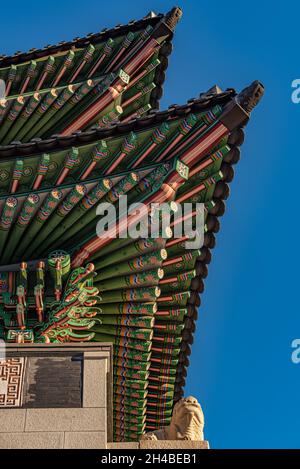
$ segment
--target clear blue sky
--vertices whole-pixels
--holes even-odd
[[[161,107],[174,103],[182,103],[217,83],[221,88],[233,87],[239,90],[255,79],[261,80],[267,88],[264,99],[255,111],[247,128],[246,139],[223,220],[202,300],[185,394],[194,394],[202,402],[206,417],[206,436],[214,448],[279,447],[300,447],[299,425],[300,421],[300,366],[291,363],[291,340],[300,337],[299,301],[299,251],[296,245],[299,234],[299,193],[297,179],[300,169],[299,139],[300,105],[291,104],[291,80],[300,78],[299,41],[299,25],[300,3],[295,1],[275,2],[264,0],[253,4],[236,0],[190,1],[182,0],[183,18],[177,29]],[[174,5],[173,0],[131,1],[70,0],[37,2],[16,0],[2,4],[1,51],[6,54],[68,39],[144,16],[150,10],[165,12]]]

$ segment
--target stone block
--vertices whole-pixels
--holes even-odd
[[[107,449],[116,450],[124,450],[135,449],[139,449],[139,443],[137,442],[110,442],[112,443],[107,443]]]
[[[208,441],[201,441],[179,440],[140,440],[140,449],[171,449],[190,450],[209,449],[209,445]]]
[[[107,359],[101,357],[100,352],[98,356],[94,353],[85,352],[84,355],[83,378],[83,407],[86,408],[107,407]]]
[[[0,434],[0,448],[3,449],[63,449],[64,435],[62,432],[42,432],[38,433],[34,432],[25,432],[21,433],[15,432],[17,433],[6,433]]]
[[[13,432],[20,432],[24,431],[25,427],[25,422],[26,410],[22,409],[4,408],[6,409],[0,409],[0,433]]]
[[[106,449],[106,437],[105,432],[66,432],[65,437],[64,448],[67,449]]]
[[[27,409],[26,423],[25,430],[26,431],[42,432],[51,430],[52,431],[74,432],[79,431],[106,431],[106,409],[84,408],[72,408],[70,409]]]

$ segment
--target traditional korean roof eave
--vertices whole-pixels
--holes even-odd
[[[83,115],[88,110],[92,99],[96,99],[99,78],[113,72],[118,75],[123,74],[124,81],[114,80],[118,93],[113,99],[118,106],[118,112],[105,107],[95,114],[94,121],[98,116],[107,123],[111,120],[128,119],[133,115],[139,116],[159,107],[159,101],[162,95],[166,69],[168,65],[168,56],[172,50],[173,31],[182,14],[180,8],[176,7],[164,15],[149,15],[142,20],[134,22],[95,34],[65,42],[38,50],[32,50],[27,53],[17,53],[13,56],[0,59],[0,77],[6,81],[7,97],[1,105],[2,124],[9,118],[9,127],[4,126],[0,140],[6,144],[14,140],[28,141],[34,134],[27,124],[32,115],[42,114],[43,123],[51,115],[51,120],[46,122],[44,127],[39,127],[37,135],[46,139],[54,124],[54,108],[58,109],[57,122],[59,131],[64,130],[64,123],[60,121],[62,116],[72,123],[72,109],[76,107]],[[130,64],[131,59],[137,64],[135,57],[140,51],[141,47],[146,50],[150,47],[151,54],[143,56],[143,64],[136,67]],[[80,129],[86,126],[73,123],[73,129]],[[77,86],[75,76],[80,78],[81,88]],[[61,91],[60,85],[68,86],[65,92]],[[59,54],[63,54],[64,63],[59,61]],[[82,70],[84,70],[84,76],[89,81],[83,82]],[[112,44],[106,50],[104,44]],[[117,46],[112,46],[116,37]],[[120,36],[124,40],[120,46]],[[75,59],[68,58],[71,53]],[[99,47],[102,58],[98,55]],[[97,77],[92,70],[97,70]],[[48,108],[41,111],[41,106]],[[10,101],[12,94],[15,100]],[[11,108],[14,114],[10,115]]]
[[[260,82],[255,82],[238,95],[232,90],[222,93],[215,88],[182,106],[172,106],[164,112],[153,112],[147,117],[112,126],[104,130],[77,133],[68,137],[57,136],[47,141],[31,142],[34,148],[33,153],[27,153],[28,145],[18,144],[0,148],[0,155],[2,150],[11,152],[2,160],[26,159],[31,156],[38,160],[39,153],[89,144],[105,138],[110,142],[133,131],[138,135],[143,154],[145,141],[149,141],[149,131],[157,144],[150,152],[150,158],[137,159],[141,148],[134,148],[137,153],[130,153],[126,170],[143,171],[151,161],[160,162],[159,166],[172,165],[164,175],[158,174],[160,184],[141,184],[143,192],[136,192],[137,178],[131,185],[133,200],[149,203],[166,194],[161,189],[162,183],[174,184],[173,196],[167,201],[179,204],[183,201],[204,202],[206,211],[206,230],[203,247],[189,258],[173,270],[175,259],[182,253],[173,237],[164,241],[164,245],[155,246],[150,253],[157,269],[166,271],[163,277],[144,269],[144,254],[149,255],[143,244],[142,254],[132,242],[130,254],[130,281],[119,269],[124,268],[124,263],[120,262],[120,253],[128,249],[121,244],[115,249],[113,243],[95,242],[94,228],[85,239],[84,227],[89,230],[89,224],[80,229],[72,219],[71,228],[50,222],[49,233],[44,231],[37,245],[37,253],[43,257],[48,249],[68,249],[76,245],[75,252],[71,252],[73,270],[80,269],[87,262],[94,262],[96,273],[94,286],[102,296],[98,306],[105,306],[109,318],[99,315],[104,324],[91,326],[97,340],[111,339],[116,344],[114,362],[115,372],[114,407],[115,438],[120,441],[137,439],[142,432],[168,423],[172,405],[182,395],[200,299],[204,286],[203,281],[207,274],[207,268],[215,242],[215,234],[220,228],[219,218],[225,211],[225,201],[229,193],[228,185],[234,176],[232,166],[239,160],[239,147],[243,141],[243,129],[253,108],[258,102],[264,90]],[[111,306],[115,310],[121,306],[126,309],[117,310],[120,317],[110,322]],[[135,316],[141,313],[141,307],[145,318],[139,318],[142,325],[136,327]],[[118,178],[122,166],[117,166],[110,176]],[[141,400],[142,404],[137,415],[132,412],[133,404],[138,405]],[[149,303],[156,321],[149,317]],[[133,302],[133,312],[128,309],[128,301]],[[167,138],[160,130],[170,129]],[[167,253],[167,257],[160,256],[162,247]],[[185,136],[177,139],[179,128]],[[65,238],[65,245],[60,240],[61,232]],[[188,166],[190,173],[188,178],[185,170]],[[182,160],[183,168],[176,167]],[[145,297],[145,286],[149,288]],[[8,261],[15,260],[7,255]],[[192,268],[190,260],[195,262]],[[46,150],[45,144],[51,145]]]
[[[174,390],[174,404],[184,396],[185,379],[187,375],[187,369],[189,366],[189,357],[191,354],[191,347],[194,341],[194,337],[198,315],[198,310],[201,304],[201,297],[205,286],[204,282],[207,275],[207,270],[212,258],[212,251],[216,245],[216,235],[219,231],[221,227],[220,219],[224,215],[226,208],[226,200],[228,199],[230,192],[229,184],[233,181],[234,175],[234,167],[238,162],[240,158],[240,147],[244,140],[244,132],[242,128],[237,128],[233,133],[229,142],[231,150],[226,163],[231,170],[216,187],[214,191],[213,198],[216,204],[215,208],[210,211],[211,225],[207,231],[204,238],[204,244],[196,264],[200,263],[203,271],[194,277],[194,287],[191,283],[191,297],[188,301],[190,308],[189,313],[185,321],[185,326],[182,337]]]
[[[36,60],[45,56],[57,54],[57,53],[66,51],[72,48],[80,48],[85,46],[88,44],[95,44],[101,41],[125,34],[130,31],[136,31],[149,25],[156,26],[165,15],[160,13],[155,16],[146,16],[139,20],[134,20],[130,21],[126,24],[119,24],[112,28],[105,28],[99,32],[95,33],[90,33],[82,37],[77,37],[70,41],[62,41],[54,45],[46,45],[40,49],[33,48],[26,52],[22,52],[18,51],[14,54],[10,56],[3,54],[0,57],[0,68],[18,64],[32,60]]]
[[[174,404],[183,397],[184,393],[185,379],[187,375],[187,369],[189,365],[189,358],[196,328],[196,323],[198,316],[198,309],[201,303],[201,295],[204,290],[203,280],[207,277],[207,265],[211,262],[212,252],[216,244],[216,239],[215,235],[220,229],[220,224],[219,219],[224,215],[226,203],[225,202],[229,196],[229,185],[232,181],[234,177],[233,166],[238,163],[240,156],[240,147],[243,143],[244,139],[244,135],[243,126],[238,126],[229,138],[228,143],[231,147],[231,151],[225,160],[227,165],[233,171],[229,171],[227,176],[224,176],[222,182],[218,183],[214,192],[213,197],[214,201],[217,202],[216,207],[209,212],[212,219],[211,228],[209,228],[205,235],[204,246],[201,251],[201,255],[198,261],[202,266],[206,266],[203,270],[204,273],[194,276],[194,287],[191,283],[191,297],[188,303],[190,306],[190,312],[185,321],[185,327],[183,332],[175,383],[174,392]],[[253,99],[244,98],[249,110],[249,112],[253,109],[257,102],[253,94]],[[258,97],[260,93],[258,89]]]
[[[137,132],[170,119],[183,117],[191,112],[199,112],[204,111],[209,107],[219,104],[221,105],[225,104],[234,98],[237,94],[234,89],[228,89],[227,91],[216,94],[203,94],[198,98],[190,99],[185,105],[171,105],[168,109],[161,111],[155,110],[151,110],[147,116],[125,122],[115,123],[105,128],[94,128],[88,131],[78,131],[67,136],[55,135],[48,139],[33,138],[29,143],[13,142],[8,145],[0,146],[0,158],[6,158],[32,155],[55,150],[92,143],[101,139],[111,138],[123,135],[129,132]]]

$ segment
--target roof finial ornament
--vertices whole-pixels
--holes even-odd
[[[253,82],[252,83],[252,84],[247,87],[240,92],[237,97],[237,100],[240,105],[246,112],[250,114],[253,109],[258,103],[262,97],[264,93],[264,87],[262,83],[257,80]]]
[[[217,95],[222,93],[222,89],[217,85],[214,85],[205,92],[204,92],[200,94],[200,98],[204,99],[212,96]]]
[[[152,10],[150,11],[149,12],[147,15],[146,14],[144,18],[147,19],[153,18],[157,17],[157,14]]]
[[[171,11],[167,13],[164,19],[165,24],[166,24],[173,32],[177,24],[180,20],[182,16],[182,9],[179,7],[173,7]]]

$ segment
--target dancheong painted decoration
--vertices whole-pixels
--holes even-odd
[[[244,126],[263,93],[263,86],[256,81],[239,93],[230,88],[223,92],[216,86],[182,106],[174,105],[163,111],[158,110],[174,30],[182,11],[175,8],[165,15],[151,13],[141,20],[53,46],[0,58],[0,77],[6,83],[6,98],[0,101],[0,335],[7,342],[32,343],[95,341],[112,342],[114,346],[114,440],[119,441],[135,441],[144,432],[169,424],[173,405],[182,395],[204,280],[227,197],[244,137]],[[126,221],[132,223],[140,220],[138,211],[127,216],[119,203],[121,195],[127,195],[129,204],[141,202],[148,208],[144,220],[153,215],[150,209],[151,203],[166,203],[171,211],[171,217],[161,236],[119,237],[97,237],[96,226],[101,216],[95,212],[100,202],[114,204],[117,222],[116,233],[122,235]],[[204,243],[200,249],[186,249],[186,236],[174,236],[175,227],[185,216],[174,217],[183,202],[204,204]],[[198,212],[192,210],[189,216],[194,224]]]

